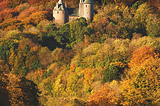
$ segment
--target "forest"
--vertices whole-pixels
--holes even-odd
[[[94,4],[94,15],[92,23],[91,21],[81,17],[63,25],[59,25],[53,22],[52,11],[58,0],[0,0],[0,96],[0,106],[159,106],[160,104],[160,9],[160,0],[93,0]],[[63,0],[64,3],[67,2],[69,8],[78,8],[79,0]]]

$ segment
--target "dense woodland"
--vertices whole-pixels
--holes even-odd
[[[82,17],[64,25],[58,25],[52,22],[52,10],[58,0],[0,0],[0,106],[124,106],[156,106],[160,105],[160,24],[159,0],[93,0],[94,4],[94,17],[92,22]],[[79,0],[62,0],[68,3],[68,7],[77,8],[78,6]]]

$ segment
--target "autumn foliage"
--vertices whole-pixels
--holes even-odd
[[[0,22],[2,22],[7,19],[15,17],[18,13],[16,10],[9,9],[7,10],[8,9],[5,10],[0,12]]]
[[[2,1],[4,2],[0,2],[0,8],[1,6],[0,11],[0,12],[8,8],[8,2],[6,1]]]
[[[159,55],[158,51],[153,48],[154,47],[146,46],[148,47],[143,47],[136,50],[132,53],[133,55],[132,59],[129,64],[129,65],[132,69],[134,66],[138,66],[142,64],[145,60],[151,57],[154,57],[155,58],[159,56]]]
[[[159,106],[160,104],[160,57],[159,53],[160,47],[160,26],[159,11],[157,12],[158,0],[141,0],[137,2],[137,0],[93,0],[94,4],[94,17],[92,22],[81,17],[63,25],[59,25],[53,22],[53,9],[58,0],[0,0],[0,106],[30,106],[54,106],[108,106]],[[79,0],[63,0],[63,3],[67,2],[69,8],[73,8],[78,7]]]
[[[4,65],[4,63],[2,62],[0,63],[1,69],[0,81],[1,87],[0,86],[1,93],[1,97],[2,97],[4,98],[1,98],[0,102],[1,105],[9,105],[13,106],[18,105],[29,105],[33,106],[31,105],[37,106],[39,105],[38,100],[38,94],[37,96],[38,90],[36,88],[36,84],[35,84],[31,81],[30,81],[23,77],[23,79],[21,76],[17,75],[15,75],[11,73],[8,74],[8,66]]]
[[[94,94],[90,96],[89,100],[90,100],[87,104],[86,106],[105,106],[112,105],[113,106],[118,105],[118,93],[112,89],[112,88],[107,85],[103,85],[99,90],[99,91],[94,93]]]
[[[131,70],[128,75],[126,79],[127,80],[122,81],[121,89],[124,97],[122,104],[125,105],[160,105],[160,100],[158,99],[160,94],[159,93],[159,79],[160,81],[159,69],[160,65],[159,64],[160,60],[159,55],[156,51],[155,53],[155,49],[151,47],[143,47],[133,52],[133,57],[130,63]]]

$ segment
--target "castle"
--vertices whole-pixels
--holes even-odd
[[[86,18],[86,20],[90,19],[91,22],[93,20],[94,12],[94,4],[92,0],[80,0],[79,7],[79,9],[75,8],[67,8],[67,4],[64,5],[62,1],[63,0],[59,0],[57,4],[56,2],[56,5],[53,10],[53,20],[54,22],[59,24],[62,25],[73,20],[74,19],[82,17]]]

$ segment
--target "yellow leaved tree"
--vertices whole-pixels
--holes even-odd
[[[133,56],[131,61],[130,64],[131,70],[128,74],[127,78],[124,81],[123,80],[120,88],[123,96],[122,105],[128,105],[132,106],[139,105],[149,105],[147,106],[156,105],[160,105],[160,64],[160,60],[158,52],[152,47],[143,47],[133,52]]]

